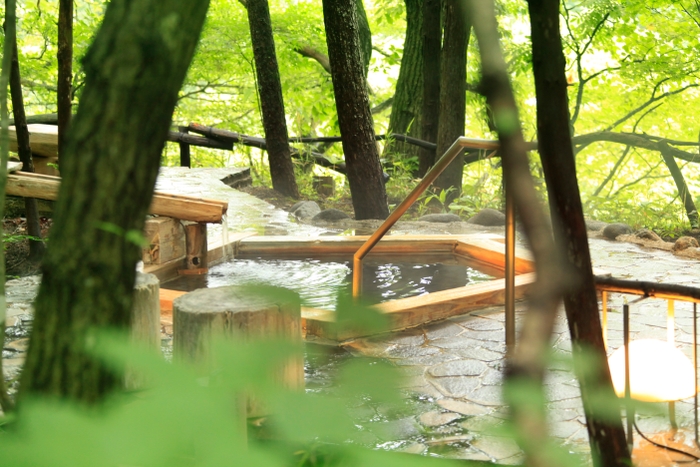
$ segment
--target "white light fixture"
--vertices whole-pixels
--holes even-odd
[[[690,360],[677,348],[668,342],[652,339],[632,340],[629,345],[630,373],[630,395],[632,399],[648,402],[668,402],[691,398],[695,394],[694,369]],[[623,345],[610,356],[608,361],[615,391],[618,397],[625,397],[625,346]]]

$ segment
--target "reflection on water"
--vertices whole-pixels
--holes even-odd
[[[183,276],[164,285],[167,289],[192,290],[197,288],[256,284],[272,285],[287,288],[298,293],[304,306],[326,309],[334,309],[338,295],[342,292],[350,293],[352,280],[352,271],[348,262],[325,262],[318,260],[291,260],[238,259],[211,267],[207,276]],[[437,263],[428,264],[404,263],[390,263],[365,261],[363,280],[363,293],[367,298],[379,302],[424,294],[463,286],[492,279],[492,277],[468,266]]]

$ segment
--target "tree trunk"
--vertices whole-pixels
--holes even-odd
[[[632,465],[619,413],[607,412],[603,420],[593,404],[602,396],[616,400],[606,359],[585,223],[576,174],[575,162],[569,124],[567,85],[559,25],[559,0],[530,0],[528,4],[531,19],[533,64],[537,101],[537,121],[539,149],[548,190],[550,206],[555,223],[555,240],[567,253],[568,269],[574,273],[575,280],[564,296],[564,300],[571,337],[575,369],[579,381],[594,465],[605,466]]]
[[[135,265],[140,256],[140,248],[133,236],[143,231],[145,216],[152,196],[161,156],[179,91],[193,55],[209,3],[205,0],[114,0],[108,4],[103,22],[83,61],[87,81],[67,139],[61,167],[63,179],[56,205],[51,238],[43,264],[43,278],[36,301],[34,325],[21,382],[19,398],[40,394],[70,398],[89,403],[99,401],[106,392],[119,385],[121,378],[90,356],[91,330],[108,328],[125,329],[129,323],[135,275]]]
[[[466,122],[466,79],[467,51],[471,21],[467,16],[461,0],[446,0],[446,8],[444,36],[441,59],[440,94],[440,108],[437,141],[436,158],[441,156],[452,144],[458,137],[463,136]],[[435,189],[448,190],[446,200],[447,205],[460,196],[464,163],[464,157],[460,154],[434,182]]]
[[[371,31],[365,9],[363,4],[363,0],[356,0],[355,4],[357,11],[357,16],[359,31],[360,48],[362,55],[362,60],[365,78],[367,77],[372,53],[372,44]]]
[[[257,79],[261,103],[263,122],[273,188],[277,191],[288,196],[295,198],[299,197],[289,145],[283,97],[268,4],[267,0],[248,0],[247,5],[249,23],[256,67]]]
[[[323,8],[327,42],[337,111],[353,204],[356,219],[383,219],[389,215],[386,193],[376,143],[366,84],[362,66],[356,9],[353,5],[354,0],[323,0]]]
[[[674,180],[680,198],[683,203],[688,218],[692,228],[698,228],[700,223],[697,209],[681,171],[673,156],[668,149],[668,145],[666,143],[662,143],[661,154],[666,165]]]
[[[58,69],[57,98],[58,128],[58,152],[60,157],[65,149],[66,135],[72,116],[72,72],[73,50],[73,4],[74,0],[59,0],[58,33],[58,49],[57,53]]]
[[[33,162],[22,92],[17,46],[16,39],[13,48],[13,53],[10,74],[10,86],[19,157],[23,165],[23,172],[34,172]],[[41,240],[42,235],[36,198],[24,198],[25,204],[25,213],[27,224],[27,234],[40,240],[29,240],[30,250],[28,260],[36,265],[42,259],[45,248],[44,244]]]
[[[423,46],[422,50],[423,62],[422,120],[421,125],[421,139],[433,143],[437,141],[438,122],[439,116],[440,84],[441,23],[440,25],[441,7],[440,0],[423,0],[423,22],[422,26]],[[421,148],[419,155],[419,167],[417,175],[422,177],[435,162],[436,152],[429,149]]]
[[[480,51],[482,78],[479,87],[486,97],[487,104],[492,111],[499,138],[506,187],[513,199],[535,261],[536,279],[528,294],[528,309],[522,318],[516,350],[508,353],[504,375],[503,396],[510,409],[515,436],[525,452],[525,464],[529,466],[559,466],[562,458],[552,455],[548,433],[543,381],[546,363],[551,351],[551,337],[561,296],[568,277],[562,266],[562,253],[552,238],[547,219],[538,199],[531,173],[517,108],[500,42],[493,0],[467,1]],[[529,397],[522,397],[526,390]]]
[[[3,47],[2,64],[0,75],[0,169],[4,173],[0,173],[0,219],[4,218],[5,208],[5,190],[7,182],[6,168],[9,157],[9,118],[7,104],[7,92],[11,71],[11,59],[13,52],[13,46],[16,42],[16,0],[5,0],[4,4],[5,10],[5,34]],[[5,383],[2,357],[0,354],[0,407],[5,414],[10,413],[14,408],[13,402],[9,397]],[[0,252],[0,295],[5,298],[5,261],[4,248]],[[0,308],[0,349],[4,348],[6,313],[6,307],[4,302]],[[0,229],[0,244],[3,239],[3,231]]]
[[[422,28],[422,10],[423,0],[405,0],[406,10],[406,32],[399,74],[397,81],[387,134],[398,133],[417,138],[421,138],[421,120],[423,81]],[[418,146],[396,141],[389,140],[385,146],[383,156],[391,160],[418,158],[420,150]]]

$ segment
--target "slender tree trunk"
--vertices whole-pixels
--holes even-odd
[[[602,418],[594,405],[603,396],[616,400],[607,363],[583,212],[577,180],[575,162],[569,124],[567,85],[559,25],[559,0],[529,0],[533,62],[537,101],[537,121],[539,149],[548,190],[550,206],[555,223],[555,240],[567,253],[568,267],[574,274],[576,280],[564,296],[564,300],[571,337],[575,369],[579,380],[594,466],[621,466],[632,465],[619,413],[609,412]]]
[[[421,120],[423,81],[422,30],[422,8],[423,0],[405,0],[406,10],[406,32],[399,74],[396,85],[396,89],[389,122],[388,134],[396,133],[403,134],[417,138],[421,138]],[[383,156],[393,160],[417,158],[420,150],[417,146],[395,141],[388,141],[384,149]]]
[[[505,373],[504,398],[509,405],[517,439],[525,453],[527,466],[558,467],[561,459],[550,455],[544,392],[542,385],[547,358],[551,349],[550,342],[559,303],[567,278],[558,246],[553,241],[546,217],[537,197],[530,169],[518,113],[503,54],[501,50],[493,0],[479,0],[468,2],[474,29],[480,50],[482,77],[480,88],[486,97],[487,105],[491,108],[498,133],[506,186],[512,196],[534,258],[537,278],[529,292],[527,313],[523,315],[516,350],[509,354]],[[522,397],[523,391],[527,391],[528,398]]]
[[[446,9],[443,44],[441,57],[440,96],[440,108],[437,141],[436,157],[440,157],[458,137],[463,136],[466,122],[466,78],[467,52],[471,22],[464,8],[462,0],[446,0]],[[460,196],[464,163],[464,157],[460,154],[433,183],[436,189],[448,190],[446,201],[448,204]]]
[[[386,193],[378,153],[361,57],[359,34],[354,0],[323,0],[323,8],[327,42],[337,111],[353,204],[356,219],[383,219],[389,215]]]
[[[5,38],[3,46],[2,65],[0,75],[0,219],[4,219],[5,207],[5,191],[7,179],[6,170],[9,157],[9,119],[7,101],[7,91],[10,78],[11,61],[13,46],[16,42],[16,0],[5,0]],[[5,287],[5,261],[4,248],[0,252],[0,350],[4,347],[6,312]],[[0,354],[0,407],[6,415],[14,409],[14,404],[9,397],[5,383],[2,357]],[[0,244],[3,243],[4,230],[0,229]]]
[[[248,16],[257,75],[257,80],[261,103],[269,163],[273,187],[277,191],[293,198],[299,197],[289,145],[283,97],[268,4],[268,0],[247,0],[247,6]]]
[[[72,117],[72,72],[73,50],[73,4],[74,0],[59,0],[58,35],[58,49],[57,53],[58,69],[57,97],[58,129],[58,152],[60,157],[65,149],[66,133]]]
[[[23,171],[33,173],[34,169],[31,149],[22,93],[20,69],[16,40],[13,45],[13,52],[10,79],[10,87],[17,140],[19,157],[23,165]],[[32,237],[40,240],[29,240],[29,261],[34,264],[39,263],[44,254],[45,246],[41,239],[42,235],[36,198],[25,198],[25,211],[27,226],[27,233]]]
[[[440,0],[423,0],[423,23],[422,27],[423,43],[423,81],[422,104],[421,139],[435,143],[437,139],[440,93],[440,82],[441,26],[440,22],[441,10]],[[419,165],[418,176],[423,176],[435,162],[436,151],[422,148],[419,154]]]
[[[209,3],[205,0],[112,0],[107,7],[104,19],[83,62],[86,76],[86,84],[67,139],[61,167],[63,180],[56,205],[51,240],[42,266],[43,276],[36,303],[33,330],[22,377],[19,398],[39,394],[70,398],[89,403],[99,401],[106,392],[119,385],[120,378],[90,355],[91,331],[108,328],[124,329],[128,325],[135,277],[135,265],[140,256],[138,242],[134,240],[143,229],[146,212],[150,203],[162,153],[178,94],[194,52]]]
[[[661,154],[666,165],[674,180],[680,198],[684,205],[685,210],[690,223],[693,228],[698,228],[700,225],[698,212],[682,173],[675,159],[668,149],[668,145],[664,143],[666,147],[665,149],[662,145]]]
[[[371,31],[365,9],[363,4],[363,0],[356,0],[355,4],[357,11],[357,16],[359,29],[360,49],[362,53],[362,60],[365,79],[367,76],[372,53],[372,42]]]

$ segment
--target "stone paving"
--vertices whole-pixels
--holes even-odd
[[[492,307],[469,314],[407,331],[354,341],[344,346],[351,354],[384,358],[405,369],[409,377],[404,390],[416,402],[412,415],[396,419],[385,417],[387,436],[367,440],[371,445],[417,453],[516,464],[522,462],[522,455],[515,443],[492,430],[503,423],[506,412],[500,397],[501,371],[504,361],[504,315],[502,307]],[[594,266],[610,273],[616,277],[700,286],[700,264],[696,261],[676,257],[670,252],[644,249],[631,244],[591,238],[590,243]],[[553,364],[545,380],[552,435],[573,452],[587,453],[588,449],[586,428],[577,383],[564,361],[571,354],[566,321],[562,313],[557,319],[552,342],[555,355],[565,357]],[[237,219],[236,224],[223,227],[230,230],[255,229],[261,233],[307,235],[331,234],[346,230],[348,225],[329,227],[307,226],[290,221],[285,213],[243,193],[220,187],[217,182],[201,189],[201,196],[230,199],[229,219]],[[21,368],[31,320],[31,302],[36,293],[39,277],[28,277],[7,282],[8,326],[7,342],[3,351],[6,378],[14,382]],[[666,339],[666,301],[648,299],[632,306],[632,338],[651,337]],[[683,352],[691,357],[692,327],[691,305],[677,302],[675,337]],[[475,226],[463,223],[425,226],[421,223],[404,223],[396,227],[396,233],[464,233],[474,231]],[[609,344],[611,351],[622,342],[621,294],[612,294],[609,301]],[[181,172],[177,169],[169,173],[166,181],[159,181],[159,189],[197,195],[191,185],[194,172]],[[668,421],[657,415],[641,414],[638,421],[643,431],[654,433],[667,431]],[[692,401],[682,401],[676,404],[678,421],[684,436],[692,423]],[[376,408],[361,407],[355,408],[371,419]],[[371,228],[372,224],[355,223],[355,228]],[[518,304],[518,316],[522,315],[524,304]]]

